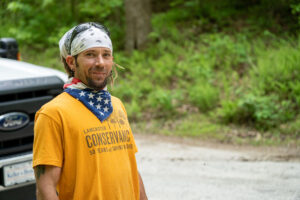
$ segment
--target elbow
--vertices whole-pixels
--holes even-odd
[[[41,200],[40,196],[41,194],[39,189],[36,185],[36,198],[37,200]]]

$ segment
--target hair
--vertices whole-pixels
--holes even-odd
[[[65,58],[63,57],[61,57],[61,61],[63,62],[65,70],[68,75],[69,78],[74,77],[74,70],[73,72],[67,63]]]

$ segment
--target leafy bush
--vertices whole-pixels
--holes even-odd
[[[222,120],[227,123],[245,124],[266,130],[275,127],[279,127],[281,124],[294,119],[298,112],[300,96],[300,83],[299,79],[300,69],[299,63],[300,63],[299,47],[298,43],[292,43],[285,41],[272,41],[272,47],[266,47],[262,45],[256,45],[255,52],[257,56],[257,63],[250,68],[248,77],[243,78],[249,83],[249,87],[241,86],[239,88],[245,87],[244,88],[242,93],[238,93],[234,96],[221,102],[221,106],[218,110]]]
[[[56,0],[28,0],[18,1],[20,0],[6,1],[6,0],[0,3],[1,8],[0,15],[1,15],[0,22],[6,29],[0,31],[0,37],[14,37],[22,44],[32,45],[40,47],[50,46],[49,45],[56,46],[60,37],[61,37],[66,30],[78,23],[88,21],[97,21],[102,22],[112,18],[123,19],[115,16],[119,16],[119,13],[123,13],[122,8],[123,2],[122,0],[102,1],[99,5],[99,1],[91,1],[76,3],[76,1],[68,1],[68,2]],[[122,26],[116,26],[116,24],[123,24],[122,20],[114,20],[114,26],[111,26],[113,39],[116,39],[115,36],[120,36],[120,31],[122,30]]]
[[[296,16],[298,20],[298,27],[300,24],[300,1],[298,0],[294,0],[293,2],[292,0],[291,6],[290,4],[292,10],[292,14]]]
[[[140,106],[138,102],[134,100],[129,103],[127,101],[124,105],[126,109],[128,117],[131,120],[142,120],[142,111]]]
[[[163,38],[167,38],[172,39],[176,41],[180,40],[181,36],[181,34],[177,28],[176,23],[177,21],[181,19],[182,15],[182,10],[172,10],[166,13],[160,13],[153,16],[151,20],[152,25],[153,29],[149,36],[152,40],[156,41],[161,39]]]
[[[272,49],[261,53],[258,59],[257,67],[252,68],[250,72],[250,76],[252,83],[254,89],[262,91],[264,96],[265,95],[275,94],[279,96],[280,100],[289,100],[296,104],[299,98],[299,88],[300,82],[299,78],[300,72],[300,61],[299,46],[294,47],[288,44],[282,44],[276,49]]]
[[[250,66],[251,56],[250,52],[251,48],[250,44],[247,40],[246,36],[238,34],[233,38],[227,35],[218,33],[219,34],[207,34],[200,38],[200,41],[205,44],[208,44],[208,46],[203,53],[208,55],[208,57],[214,61],[213,66],[215,69],[231,71],[232,70],[236,70],[242,74],[249,64]]]
[[[155,109],[154,116],[159,117],[172,117],[176,111],[175,109],[176,107],[176,95],[169,90],[165,90],[160,88],[157,88],[150,93],[148,97],[148,103],[151,108]]]
[[[216,108],[217,105],[219,100],[219,92],[217,88],[208,83],[204,82],[198,82],[198,83],[190,88],[189,93],[189,98],[192,104],[199,108],[201,112],[206,112],[214,108]]]
[[[223,109],[219,110],[223,121],[227,123],[231,123],[251,125],[256,127],[256,128],[265,130],[276,127],[282,123],[286,122],[289,120],[293,119],[294,115],[291,102],[289,101],[284,101],[280,102],[278,96],[274,95],[270,96],[255,96],[251,94],[243,96],[241,99],[234,101],[226,101],[222,102]]]

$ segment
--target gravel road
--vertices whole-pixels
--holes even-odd
[[[183,139],[154,135],[136,135],[135,137],[139,150],[137,154],[137,159],[139,170],[143,178],[147,194],[149,200],[300,200],[300,148],[242,147],[218,144],[207,143],[190,139]]]

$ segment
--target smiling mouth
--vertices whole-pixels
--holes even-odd
[[[92,74],[99,75],[106,75],[106,73],[104,72],[92,72]]]

